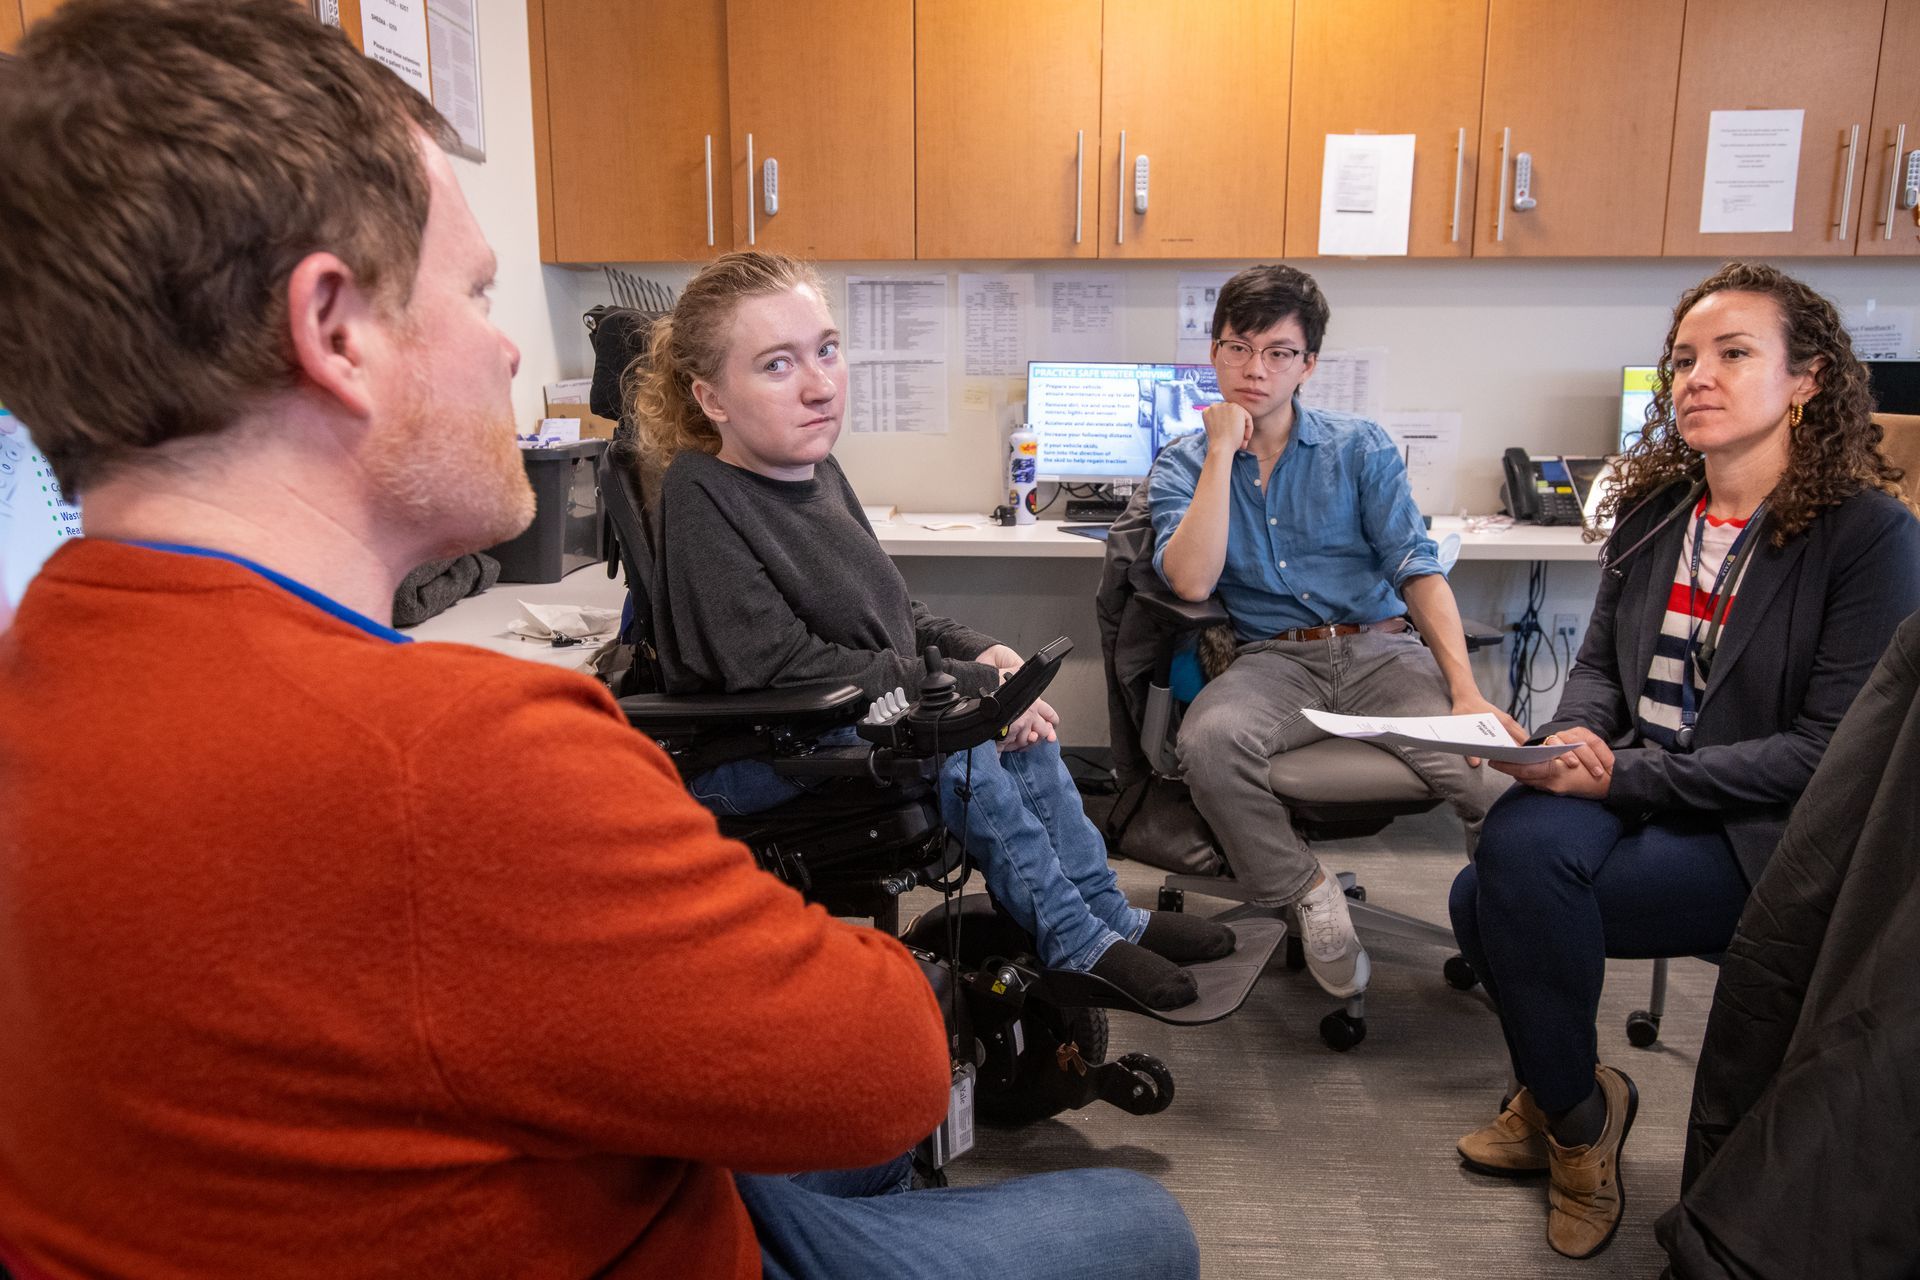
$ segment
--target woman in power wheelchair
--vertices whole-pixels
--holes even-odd
[[[839,338],[818,279],[807,266],[775,255],[736,252],[707,265],[686,287],[672,313],[657,323],[633,399],[644,450],[666,470],[656,510],[655,640],[667,692],[740,692],[844,680],[874,699],[897,689],[916,699],[928,674],[918,655],[930,644],[959,659],[944,664],[960,695],[987,693],[1022,667],[1015,651],[917,604],[868,526],[851,488],[830,454],[840,430],[849,382]],[[1210,921],[1135,909],[1123,897],[1106,862],[1105,843],[1084,813],[1057,746],[1055,712],[1037,699],[1001,738],[946,757],[937,781],[942,816],[981,868],[996,902],[1032,937],[1040,961],[1050,969],[1094,975],[1146,1008],[1167,1011],[1193,1002],[1199,991],[1181,964],[1222,958],[1234,949],[1234,932]],[[722,814],[750,814],[792,800],[810,785],[744,759],[697,774],[689,781],[695,795]],[[851,741],[843,729],[827,745]]]

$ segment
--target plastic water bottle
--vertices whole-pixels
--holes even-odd
[[[1015,524],[1033,524],[1036,520],[1036,486],[1038,437],[1024,422],[1009,437],[1007,473],[1008,500],[1013,509]]]

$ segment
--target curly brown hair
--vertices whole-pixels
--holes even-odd
[[[1833,303],[1769,263],[1733,261],[1685,293],[1676,306],[1657,369],[1655,391],[1640,438],[1616,464],[1617,484],[1601,505],[1599,525],[1610,525],[1618,514],[1677,479],[1698,477],[1704,455],[1686,445],[1677,428],[1672,408],[1673,352],[1679,325],[1692,308],[1709,295],[1727,290],[1771,297],[1781,312],[1790,372],[1798,376],[1814,368],[1816,391],[1804,406],[1804,418],[1790,436],[1787,469],[1767,501],[1775,546],[1804,531],[1821,510],[1835,505],[1863,489],[1878,487],[1913,507],[1898,486],[1904,472],[1890,464],[1881,449],[1883,429],[1871,419],[1873,407],[1867,376]],[[1588,531],[1590,541],[1605,535],[1598,528]]]

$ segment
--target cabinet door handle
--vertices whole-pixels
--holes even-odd
[[[1511,137],[1511,127],[1504,127],[1502,140],[1496,226],[1496,243],[1503,242],[1505,217],[1508,201],[1509,156]]]
[[[1458,129],[1456,145],[1456,161],[1450,229],[1450,241],[1456,244],[1459,240],[1460,203],[1463,186],[1465,127]]]
[[[1842,204],[1839,221],[1835,224],[1837,233],[1836,239],[1843,241],[1848,238],[1848,225],[1850,220],[1851,188],[1854,174],[1859,130],[1860,126],[1855,124],[1851,126],[1847,149],[1847,156],[1844,179]]]
[[[1126,133],[1123,128],[1119,133],[1117,209],[1116,244],[1123,244],[1126,214],[1127,192]]]
[[[705,137],[705,181],[706,203],[706,242],[709,248],[715,246],[714,220],[712,135],[708,133]]]
[[[1889,179],[1885,207],[1883,239],[1890,241],[1894,238],[1893,227],[1897,192],[1900,185],[1906,126],[1904,122],[1897,127],[1896,135],[1891,145],[1892,149],[1889,165]]]
[[[1076,185],[1075,196],[1076,202],[1074,244],[1079,245],[1082,241],[1084,192],[1084,130],[1076,130]]]
[[[746,195],[749,218],[749,247],[754,246],[757,242],[756,236],[755,179],[754,148],[753,135],[749,132],[746,136]]]

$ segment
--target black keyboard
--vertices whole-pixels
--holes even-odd
[[[1123,514],[1126,508],[1126,502],[1095,499],[1068,499],[1064,518],[1067,522],[1087,524],[1111,524]]]

